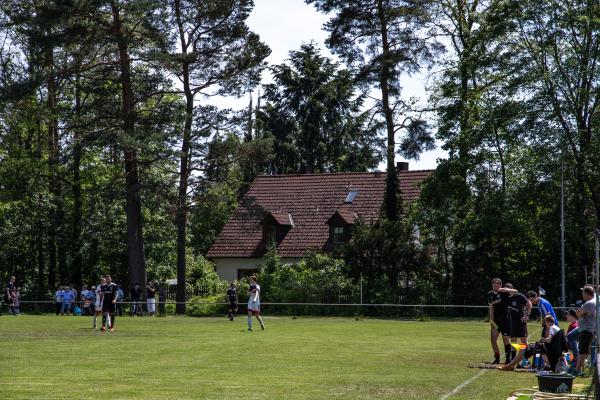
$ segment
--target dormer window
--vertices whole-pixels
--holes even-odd
[[[265,244],[270,245],[276,242],[277,240],[277,228],[276,224],[268,223],[264,225],[263,230],[263,236]]]
[[[265,217],[263,221],[263,243],[267,246],[273,244],[278,245],[284,238],[287,233],[294,225],[291,214],[282,212],[270,212]]]
[[[346,210],[338,210],[332,215],[328,221],[329,227],[329,243],[333,244],[337,244],[342,243],[349,241],[350,237],[350,233],[351,227],[354,223],[356,217],[356,213],[352,211]]]
[[[343,226],[333,226],[332,225],[330,234],[331,242],[334,243],[343,243],[345,238],[345,227]]]

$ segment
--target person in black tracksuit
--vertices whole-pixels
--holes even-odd
[[[502,297],[502,301],[506,304],[510,321],[510,336],[513,343],[520,343],[526,346],[528,337],[527,324],[532,307],[532,303],[522,294],[517,291],[509,284],[505,284],[503,288],[499,289]],[[523,358],[525,349],[521,349],[511,361],[510,363],[499,368],[506,371],[513,370]]]
[[[504,345],[505,359],[505,364],[509,363],[511,359],[510,330],[508,320],[506,303],[502,301],[502,295],[498,291],[502,286],[502,282],[500,278],[494,278],[492,281],[492,290],[488,294],[489,318],[491,329],[491,343],[494,354],[493,364],[500,364],[500,351],[497,342],[498,337],[502,334],[502,340]]]

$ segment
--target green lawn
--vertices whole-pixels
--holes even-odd
[[[346,399],[439,399],[470,378],[478,375],[476,379],[457,392],[451,399],[506,399],[513,389],[535,387],[536,381],[534,374],[471,369],[465,365],[489,358],[489,326],[483,322],[465,321],[432,321],[428,322],[332,318],[302,318],[266,317],[267,330],[247,332],[245,318],[230,322],[224,318],[199,318],[177,317],[155,318],[118,318],[115,333],[102,333],[92,330],[90,317],[23,316],[17,317],[2,315],[0,319],[0,399],[92,399],[102,397],[112,399]]]

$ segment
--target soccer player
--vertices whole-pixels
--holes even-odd
[[[510,332],[508,323],[506,303],[502,301],[502,295],[498,291],[502,286],[502,282],[500,278],[494,278],[492,281],[492,289],[488,294],[489,318],[491,329],[491,343],[494,354],[494,359],[493,364],[500,364],[500,353],[497,341],[498,337],[502,334],[502,340],[504,345],[505,359],[505,364],[509,364],[511,357]],[[508,297],[507,293],[504,297]]]
[[[238,299],[236,286],[235,282],[231,282],[230,285],[229,289],[227,291],[228,310],[228,314],[230,321],[233,321],[236,315],[238,308]]]
[[[498,291],[502,293],[508,293],[508,298],[502,299],[506,301],[510,322],[511,341],[514,343],[519,343],[527,345],[527,323],[532,307],[531,302],[522,294],[513,288],[511,284],[507,283],[501,288]],[[515,366],[519,364],[523,357],[525,349],[523,347],[510,362],[510,363],[499,368],[501,370],[506,371],[510,371],[514,370]]]
[[[264,330],[265,326],[260,314],[260,286],[258,285],[256,276],[252,275],[250,278],[251,283],[249,288],[248,311],[248,331],[252,331],[252,315],[256,316],[261,326],[261,329]]]
[[[106,323],[108,320],[108,325],[111,333],[114,329],[116,316],[116,303],[118,299],[118,293],[117,295],[118,286],[112,282],[112,279],[110,275],[106,275],[106,283],[101,287],[102,301],[102,310],[103,314],[102,325],[102,331],[106,331]]]
[[[102,310],[103,306],[102,301],[102,295],[101,290],[102,286],[106,283],[106,281],[105,277],[102,277],[99,284],[96,286],[95,291],[95,296],[96,294],[94,307],[93,328],[97,330],[97,316],[102,314]]]
[[[552,316],[555,323],[558,327],[558,319],[556,315],[550,302],[538,295],[539,294],[532,290],[527,292],[527,298],[533,305],[537,305],[540,314],[542,326],[542,330],[541,337],[544,338],[546,337],[547,327],[545,321],[545,317],[549,315]]]

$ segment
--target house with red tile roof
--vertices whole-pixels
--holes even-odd
[[[295,263],[308,252],[317,251],[327,252],[335,245],[349,240],[352,226],[359,220],[370,224],[380,217],[384,199],[386,172],[361,172],[357,173],[342,173],[260,176],[256,178],[211,247],[207,255],[215,264],[219,277],[231,281],[258,270],[269,243],[277,245],[277,252],[284,263]],[[399,163],[399,174],[401,198],[404,203],[409,203],[419,198],[421,182],[431,174],[432,170],[408,171],[408,163]]]

